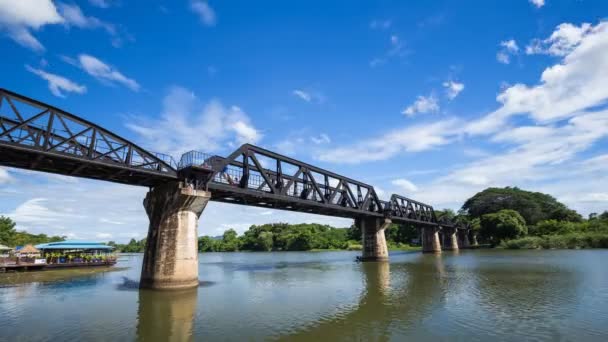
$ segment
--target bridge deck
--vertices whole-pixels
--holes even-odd
[[[388,217],[397,222],[407,222],[422,225],[439,225],[432,206],[395,194],[387,201],[380,200],[374,188],[370,185],[270,151],[248,144],[243,145],[227,157],[212,156],[193,151],[183,155],[178,165],[170,157],[149,152],[129,141],[84,119],[49,105],[0,88],[0,165],[72,176],[150,187],[172,181],[179,180],[197,188],[210,190],[214,201],[350,218],[369,217]]]

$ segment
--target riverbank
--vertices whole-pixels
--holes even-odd
[[[574,233],[559,235],[531,236],[502,242],[499,246],[500,248],[511,249],[575,249],[598,248],[608,248],[608,233],[589,232],[587,233]]]

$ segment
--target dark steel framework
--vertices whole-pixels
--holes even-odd
[[[176,178],[177,173],[169,157],[150,153],[134,144],[92,123],[57,108],[7,90],[0,89],[0,165],[34,170],[143,186],[153,186]]]
[[[381,201],[372,186],[250,144],[244,144],[226,158],[208,155],[194,151],[184,154],[179,164],[180,177],[194,187],[212,191],[212,199],[216,201],[303,212],[353,218],[369,216],[388,217],[395,222],[429,225],[437,225],[437,220],[432,206],[397,195],[392,195],[390,201]]]
[[[130,142],[90,122],[57,108],[7,90],[0,89],[0,165],[135,185],[152,187],[169,181],[182,180],[189,186],[212,191],[212,200],[231,203],[343,217],[356,218],[373,216],[380,218],[387,217],[398,223],[413,223],[419,225],[447,226],[452,224],[438,221],[432,206],[395,194],[387,201],[380,200],[373,186],[249,144],[243,145],[227,157],[213,156],[194,151],[185,153],[177,164],[171,157],[149,152]]]

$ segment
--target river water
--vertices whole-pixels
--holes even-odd
[[[59,341],[272,340],[321,341],[358,340],[373,341],[406,340],[519,341],[523,340],[608,341],[608,250],[513,251],[499,250],[475,250],[438,256],[407,252],[390,253],[391,263],[354,263],[357,252],[207,253],[200,256],[200,288],[178,293],[142,291],[137,290],[142,255],[123,255],[114,271],[104,272],[90,270],[49,272],[22,274],[0,274],[0,341]]]

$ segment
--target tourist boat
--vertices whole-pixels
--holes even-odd
[[[4,262],[0,264],[0,269],[5,271],[14,270],[42,270],[59,268],[78,267],[111,266],[116,263],[116,257],[113,251],[113,247],[98,242],[84,241],[61,241],[41,244],[35,246],[27,245],[22,248],[16,249],[12,258],[4,258]]]

